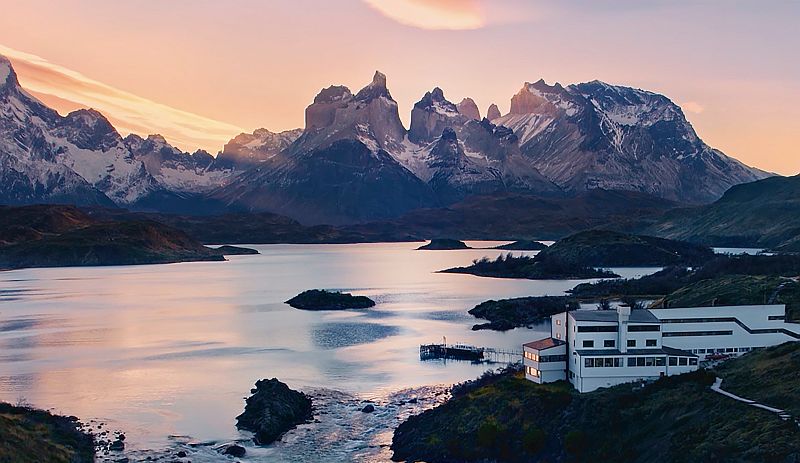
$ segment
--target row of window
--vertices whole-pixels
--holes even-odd
[[[616,347],[616,340],[603,340],[603,348],[612,348]],[[658,345],[657,339],[645,339],[645,347],[657,347]],[[594,340],[585,340],[581,342],[583,348],[591,348],[595,347]],[[630,340],[627,340],[627,347],[637,347],[637,342],[634,338]]]
[[[669,362],[669,366],[685,366],[698,364],[698,358],[678,357],[674,357],[670,356],[667,361],[667,357],[627,357],[627,367],[641,367],[664,366]],[[625,366],[623,357],[598,357],[596,358],[584,358],[584,365],[586,368],[609,367],[621,367]]]
[[[704,336],[718,336],[731,335],[733,334],[732,330],[717,330],[715,331],[697,331],[675,332],[666,332],[662,333],[662,336],[667,337],[681,337]]]
[[[749,352],[758,349],[758,347],[742,347],[738,348],[719,348],[697,349],[692,349],[691,351],[696,354],[703,354],[726,353],[740,353]]]
[[[595,326],[577,326],[577,332],[618,332],[618,325],[597,325]],[[628,332],[655,332],[660,331],[660,325],[656,324],[650,325],[628,325]]]
[[[527,352],[523,353],[525,358],[535,362],[545,363],[548,362],[562,362],[567,360],[567,355],[564,354],[560,355],[540,355],[535,353]]]
[[[526,371],[529,376],[536,377],[540,377],[541,374],[539,370],[531,367],[526,367]]]

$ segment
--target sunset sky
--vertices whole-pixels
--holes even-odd
[[[800,1],[677,0],[631,1],[437,0],[148,0],[126,1],[88,0],[6,0],[0,18],[0,52],[11,57],[23,86],[62,112],[88,105],[103,111],[122,132],[159,132],[185,150],[203,148],[215,154],[232,135],[264,126],[275,131],[302,127],[304,110],[321,88],[338,83],[356,90],[368,83],[376,68],[385,73],[406,125],[414,102],[434,86],[440,86],[452,102],[470,95],[483,112],[494,101],[505,114],[512,96],[525,81],[573,83],[596,79],[661,92],[682,106],[703,140],[748,164],[785,175],[800,172],[797,137],[800,133]]]

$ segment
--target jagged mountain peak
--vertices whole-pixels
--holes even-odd
[[[428,143],[440,135],[445,127],[462,126],[469,118],[459,113],[457,106],[446,99],[444,93],[438,86],[426,93],[414,106],[411,113],[411,125],[409,131],[409,139],[415,143]]]
[[[447,100],[442,89],[437,86],[430,91],[425,93],[425,95],[413,106],[416,108],[426,110],[432,110],[444,114],[450,113],[453,114],[458,113],[457,106],[448,100]]]
[[[393,102],[394,102],[387,87],[387,80],[386,75],[376,70],[372,80],[368,85],[363,88],[356,94],[355,99],[359,101],[369,101],[376,98],[384,97]]]
[[[458,112],[472,119],[479,120],[481,119],[480,113],[477,105],[473,99],[468,97],[464,97],[461,102],[456,105]]]
[[[498,107],[496,104],[492,103],[487,109],[486,118],[490,120],[494,120],[499,118],[502,117],[502,116]]]
[[[331,103],[339,101],[346,101],[352,98],[353,95],[348,87],[339,85],[333,85],[321,90],[314,98],[314,103]]]
[[[11,63],[9,59],[0,53],[0,88],[3,88],[7,86],[12,86],[16,87],[19,86],[17,76]]]

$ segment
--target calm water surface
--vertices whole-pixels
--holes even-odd
[[[243,409],[243,399],[258,378],[278,377],[292,387],[314,392],[332,416],[348,412],[364,400],[386,403],[401,389],[450,384],[477,376],[489,367],[460,362],[420,362],[418,344],[447,341],[518,350],[521,344],[544,335],[550,328],[545,324],[536,329],[519,329],[504,333],[469,330],[476,320],[465,311],[484,300],[532,295],[560,295],[578,281],[536,281],[481,278],[468,275],[440,274],[434,271],[471,262],[474,258],[499,255],[496,250],[414,251],[419,243],[340,245],[255,245],[262,255],[230,257],[230,261],[143,266],[31,269],[0,273],[0,400],[15,402],[22,397],[34,405],[87,419],[98,419],[126,432],[131,449],[161,448],[180,442],[225,441],[247,437],[235,430],[234,419]],[[354,421],[368,418],[338,416],[304,431],[324,435],[338,446],[325,455],[317,437],[312,439],[293,434],[272,449],[252,449],[249,459],[302,461],[297,449],[324,453],[307,457],[308,462],[327,457],[380,462],[387,454],[369,442],[347,446],[347,433],[363,435],[383,427],[382,443],[405,411],[398,410],[353,427]],[[282,303],[303,290],[314,288],[345,290],[374,298],[378,305],[369,311],[305,312]],[[656,269],[617,269],[623,276],[634,277]],[[498,244],[472,242],[473,246]]]

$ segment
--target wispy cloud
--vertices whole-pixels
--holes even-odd
[[[362,0],[368,5],[385,16],[405,25],[430,30],[462,30],[477,29],[485,26],[487,22],[484,10],[480,2],[473,0]]]
[[[704,112],[705,107],[699,103],[694,101],[688,101],[681,104],[682,109],[687,112],[696,114],[700,114]]]
[[[90,107],[102,112],[124,136],[129,133],[147,134],[159,133],[172,143],[182,149],[192,151],[200,147],[214,154],[231,138],[244,130],[240,127],[161,104],[94,80],[78,72],[48,61],[43,58],[0,45],[0,53],[10,59],[24,88],[61,112],[73,110],[78,107]]]

